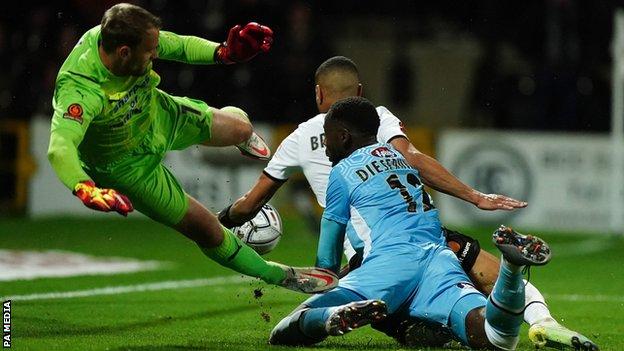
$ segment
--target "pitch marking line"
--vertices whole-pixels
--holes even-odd
[[[38,300],[75,298],[108,295],[113,295],[136,292],[154,291],[178,289],[212,286],[227,285],[247,283],[254,280],[253,278],[247,278],[240,276],[228,276],[222,277],[187,280],[166,281],[151,283],[122,286],[111,286],[100,288],[61,292],[37,293],[33,294],[19,295],[0,297],[0,300],[27,301]]]

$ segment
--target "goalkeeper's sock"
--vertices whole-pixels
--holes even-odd
[[[245,244],[228,229],[223,227],[224,240],[219,246],[212,248],[206,248],[200,247],[204,254],[221,265],[246,275],[259,278],[270,284],[280,284],[286,277],[286,273],[280,265],[265,260],[251,248]]]

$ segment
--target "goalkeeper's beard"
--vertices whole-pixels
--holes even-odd
[[[151,62],[148,62],[145,66],[139,67],[141,66],[132,67],[130,73],[130,75],[138,77],[141,76],[145,75],[150,69],[151,67]]]

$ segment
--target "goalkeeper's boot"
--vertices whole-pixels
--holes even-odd
[[[312,294],[319,293],[335,288],[337,286],[339,279],[337,275],[330,271],[325,269],[313,267],[292,267],[280,265],[286,274],[286,278],[282,281],[280,285],[288,289],[300,292]]]
[[[387,317],[387,308],[385,302],[378,300],[365,300],[353,302],[340,306],[334,310],[326,322],[325,327],[328,334],[334,336],[342,335],[349,332],[354,329],[370,324],[370,323],[380,321]]]
[[[271,156],[271,152],[266,142],[253,130],[250,138],[236,146],[240,151],[242,155],[255,159],[262,160],[269,160]],[[239,108],[231,106],[221,107],[221,111],[229,113],[234,117],[239,119],[251,125],[250,120],[246,112]]]
[[[529,328],[529,338],[536,348],[549,347],[558,349],[571,348],[576,350],[591,351],[598,351],[600,347],[583,335],[568,329],[552,319],[548,319],[534,324]]]
[[[254,131],[249,139],[244,142],[237,145],[236,146],[240,151],[243,155],[254,159],[263,160],[269,160],[271,156],[271,152],[266,142]]]
[[[531,235],[525,235],[517,232],[506,226],[502,225],[493,233],[493,241],[495,245],[502,253],[505,260],[512,264],[519,266],[535,266],[544,265],[550,261],[551,257],[551,251],[547,243],[538,237]]]

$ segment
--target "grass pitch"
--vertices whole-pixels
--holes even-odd
[[[236,277],[235,273],[221,267],[204,257],[192,243],[169,229],[150,221],[132,219],[86,220],[64,219],[30,221],[22,219],[7,220],[0,220],[0,249],[40,250],[57,249],[105,257],[111,256],[170,262],[166,269],[126,274],[39,279],[35,280],[0,282],[0,296],[29,295],[56,292],[82,291],[107,287],[109,295],[23,300],[14,300],[12,304],[12,350],[240,350],[287,349],[266,345],[269,332],[280,319],[307,297],[301,294],[247,280],[224,283],[215,277]],[[577,236],[549,233],[540,233],[553,247],[554,259],[547,267],[532,269],[531,280],[546,296],[554,316],[565,325],[582,333],[595,340],[603,350],[624,350],[624,239],[601,236]],[[294,265],[311,265],[315,260],[316,238],[298,217],[284,217],[285,234],[275,251],[265,257]],[[327,350],[400,350],[401,345],[366,326],[343,337],[331,338],[313,348]],[[484,248],[495,251],[489,240],[489,230],[465,229],[467,233],[479,238]],[[533,350],[523,326],[519,350]],[[263,296],[256,298],[253,292],[260,288]],[[120,285],[131,291],[120,292]]]

